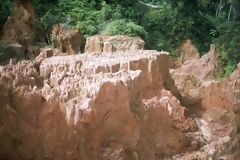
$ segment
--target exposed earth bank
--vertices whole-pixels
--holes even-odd
[[[0,83],[0,158],[5,159],[115,159],[209,159],[238,159],[239,153],[239,113],[239,94],[240,86],[239,79],[240,67],[228,78],[220,82],[213,80],[213,74],[215,59],[214,45],[207,55],[201,58],[197,57],[186,61],[178,69],[169,69],[169,56],[167,52],[161,52],[146,50],[134,50],[130,49],[124,52],[96,52],[65,56],[53,56],[51,49],[44,49],[34,61],[21,61],[15,64],[13,60],[7,65],[1,66]]]
[[[174,159],[191,160],[195,159],[206,160],[210,159],[235,160],[240,159],[240,65],[227,79],[220,81],[214,80],[216,65],[216,49],[213,45],[208,53],[202,57],[190,41],[186,41],[181,48],[182,55],[174,64],[170,62],[169,53],[149,50],[144,50],[144,41],[138,37],[97,35],[86,39],[85,54],[77,54],[84,49],[84,39],[80,31],[64,28],[60,25],[55,26],[52,34],[55,38],[55,44],[57,48],[38,44],[45,41],[42,29],[38,27],[34,12],[29,1],[16,1],[16,6],[11,15],[4,26],[0,44],[0,59],[4,61],[0,67],[0,159],[18,160],[20,159],[33,160],[96,160],[100,159],[107,160],[145,160]],[[14,57],[17,59],[8,61],[10,57]],[[22,13],[24,16],[19,17],[18,13]],[[17,61],[22,58],[29,60]]]

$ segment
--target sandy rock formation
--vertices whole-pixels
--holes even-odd
[[[168,56],[166,52],[161,53],[154,51],[139,51],[137,52],[124,53],[118,52],[115,54],[107,53],[89,54],[70,56],[45,58],[41,63],[39,69],[40,75],[34,67],[35,64],[24,61],[14,65],[10,64],[1,68],[0,82],[0,102],[1,108],[0,115],[0,157],[7,159],[66,159],[144,159],[158,159],[167,155],[175,154],[187,150],[192,150],[193,146],[190,138],[183,133],[187,131],[192,131],[196,129],[196,125],[192,119],[187,116],[188,112],[172,94],[171,92],[164,89],[165,83],[171,80],[168,67]],[[52,55],[50,50],[45,50],[46,56]]]
[[[5,43],[7,42],[9,43],[21,45],[23,48],[23,54],[22,58],[30,59],[32,60],[39,54],[41,46],[46,44],[45,43],[45,38],[44,31],[38,21],[34,12],[34,8],[33,8],[31,0],[16,0],[14,8],[13,8],[11,13],[3,27],[3,29],[1,32],[0,39],[1,43]],[[9,58],[15,58],[10,55],[8,59],[9,61]]]
[[[35,42],[44,42],[45,38],[44,33],[37,20],[32,4],[30,0],[16,0],[15,6],[11,14],[4,25],[2,32],[2,36],[0,36],[0,40],[1,40],[18,43],[22,45],[28,50],[29,46],[33,46]]]
[[[81,48],[81,45],[83,45],[83,36],[81,32],[79,30],[75,29],[65,28],[62,24],[58,24],[54,26],[52,31],[52,35],[51,35],[55,41],[54,43],[56,43],[56,47],[63,53],[68,54],[66,55],[71,55],[79,53]]]
[[[113,36],[103,35],[98,35],[94,36],[88,37],[86,41],[85,52],[90,52],[88,53],[97,52],[121,52],[139,50],[143,50],[144,48],[145,42],[139,37],[130,37],[122,35]]]
[[[194,60],[198,60],[200,57],[200,55],[197,48],[193,45],[191,40],[190,39],[186,39],[188,40],[184,41],[178,49],[178,53],[180,54],[180,57],[176,58],[170,60],[170,67],[171,69],[175,69],[181,67],[183,64],[188,62],[189,61]]]
[[[181,66],[183,64],[187,61],[193,60],[195,59],[199,59],[200,57],[200,55],[197,48],[193,45],[191,40],[189,39],[187,40],[181,45],[180,49],[181,55],[178,60],[178,64]]]
[[[183,96],[185,97],[190,101],[186,103],[191,103],[195,102],[200,99],[198,91],[200,90],[198,89],[202,84],[202,83],[206,81],[210,81],[214,79],[214,71],[216,63],[216,50],[214,45],[212,45],[209,52],[205,55],[199,59],[195,58],[191,60],[185,62],[181,67],[174,70],[171,70],[171,74],[173,78],[175,81],[176,86],[182,95]]]
[[[208,54],[201,58],[185,62],[183,66],[171,72],[176,84],[171,77],[169,70],[169,53],[144,50],[111,53],[104,52],[62,56],[54,56],[57,52],[51,48],[44,48],[39,56],[33,61],[23,61],[16,64],[12,62],[5,66],[0,66],[0,159],[34,159],[38,160],[47,159],[64,159],[89,160],[105,159],[115,160],[126,159],[141,160],[148,159],[152,160],[163,159],[176,160],[197,159],[228,159],[232,160],[239,159],[239,147],[240,141],[239,130],[240,126],[239,97],[240,84],[239,80],[240,74],[240,67],[226,80],[219,82],[213,80],[213,72],[215,61],[215,51],[213,47]]]
[[[40,53],[39,54],[34,60],[35,67],[38,66],[37,68],[39,68],[39,67],[43,60],[44,60],[51,57],[56,56],[66,56],[66,54],[65,53],[61,53],[63,52],[57,48],[53,48],[52,46],[45,46],[45,47],[40,49]]]
[[[239,150],[240,145],[239,126],[239,121],[240,117],[239,110],[239,87],[238,80],[240,75],[239,66],[236,70],[230,77],[222,81],[214,81],[214,73],[216,61],[216,53],[215,48],[213,45],[208,53],[199,59],[194,59],[186,62],[179,68],[170,72],[178,89],[183,96],[183,98],[188,106],[188,109],[196,115],[195,121],[196,121],[200,131],[193,134],[194,137],[198,137],[199,133],[203,138],[201,143],[206,144],[201,148],[202,152],[193,152],[190,154],[186,154],[181,157],[174,157],[181,159],[190,159],[196,157],[203,159],[215,158],[216,159],[229,159],[233,160],[238,159],[240,155]]]
[[[202,153],[193,153],[190,157],[196,154],[205,158],[226,159],[236,160],[240,158],[240,154],[239,150],[240,144],[240,134],[239,130],[240,126],[239,97],[240,96],[239,91],[240,86],[238,77],[240,76],[239,67],[230,77],[224,80],[219,82],[214,80],[201,82],[203,83],[197,90],[198,94],[197,98],[200,100],[191,106],[198,116],[196,120],[201,132],[205,140],[206,145],[202,146]]]

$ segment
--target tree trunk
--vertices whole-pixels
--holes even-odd
[[[230,21],[232,9],[232,5],[230,0],[230,7],[228,15],[228,21]]]

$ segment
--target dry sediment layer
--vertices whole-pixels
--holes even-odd
[[[0,131],[0,157],[11,159],[82,159],[155,159],[193,149],[195,146],[191,144],[191,139],[186,136],[183,132],[193,130],[196,126],[192,119],[186,117],[187,109],[181,105],[178,99],[169,91],[165,90],[164,86],[172,83],[169,72],[168,63],[168,53],[164,52],[148,51],[137,51],[128,53],[108,53],[100,54],[96,53],[80,55],[46,58],[40,65],[38,74],[32,62],[26,61],[20,62],[15,65],[11,64],[1,68],[0,85],[0,102],[1,106],[0,117],[1,126]]]
[[[184,103],[189,105],[190,112],[194,113],[195,119],[198,125],[204,140],[203,142],[205,145],[201,148],[201,152],[190,154],[190,156],[186,155],[181,158],[190,158],[197,157],[201,159],[207,159],[211,158],[216,159],[225,159],[234,160],[240,158],[240,131],[240,112],[239,93],[240,85],[239,81],[240,71],[239,65],[229,78],[219,81],[214,80],[214,72],[216,65],[216,50],[213,45],[207,54],[200,58],[187,61],[179,68],[171,71],[171,75],[175,81],[176,86],[183,97],[188,100]]]

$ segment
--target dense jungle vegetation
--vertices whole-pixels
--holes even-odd
[[[173,57],[178,55],[176,48],[186,39],[191,39],[202,54],[208,51],[210,44],[215,43],[218,50],[218,62],[222,69],[217,76],[227,76],[235,69],[240,60],[240,0],[32,0],[35,10],[40,21],[45,30],[50,32],[52,25],[58,23],[62,23],[67,27],[79,28],[86,37],[95,34],[110,34],[108,35],[124,34],[132,36],[140,36],[145,40],[147,48],[161,50],[165,50],[171,52]],[[10,12],[15,0],[0,0],[0,28],[1,28]]]

